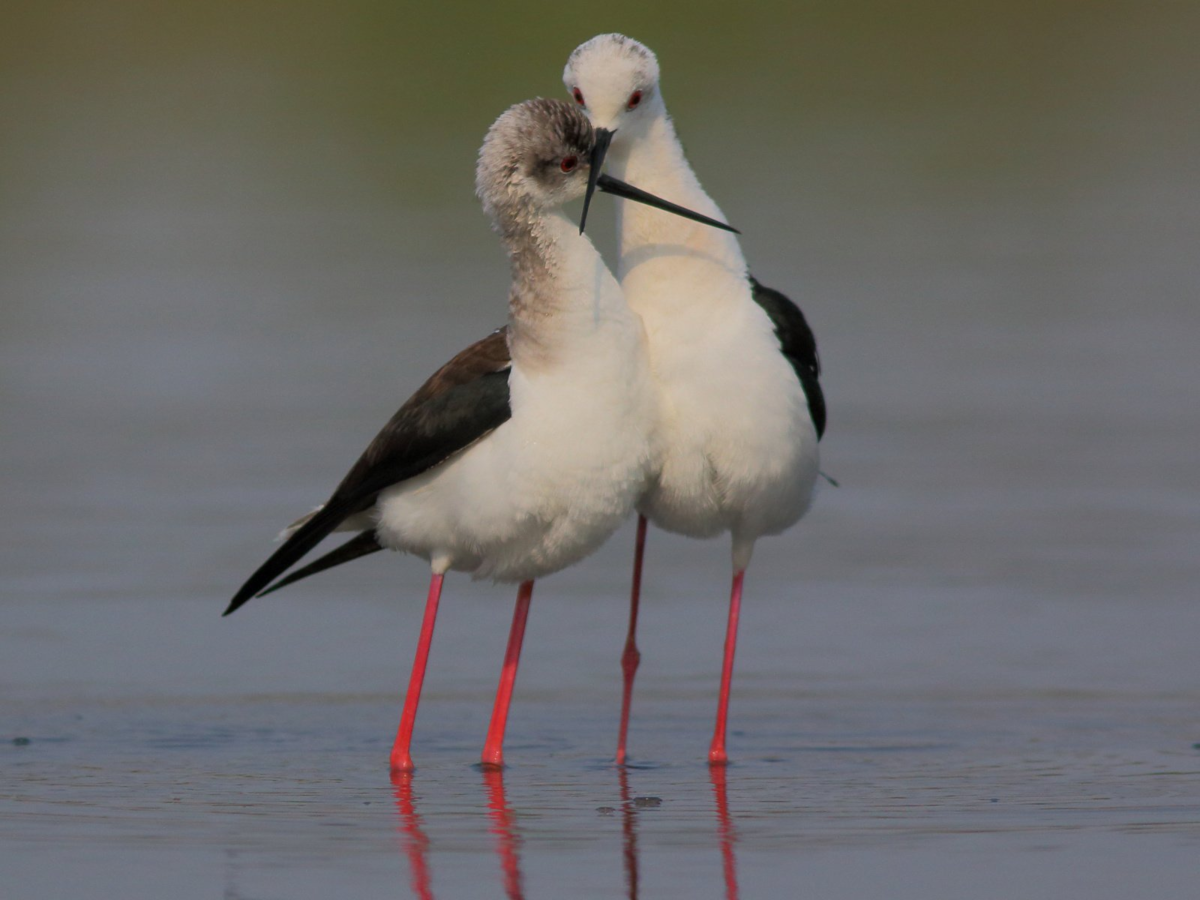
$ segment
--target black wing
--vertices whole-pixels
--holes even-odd
[[[749,276],[754,301],[768,314],[780,343],[782,352],[791,364],[804,390],[818,437],[824,436],[826,422],[826,406],[819,380],[821,370],[815,337],[802,312],[792,301],[780,292],[762,285],[754,278]]]
[[[223,614],[230,614],[269,585],[350,516],[372,507],[382,490],[428,470],[507,421],[510,415],[508,379],[511,362],[504,328],[464,350],[441,368],[403,405],[370,444],[327,501],[312,517],[305,521],[241,587]]]
[[[294,570],[285,577],[276,581],[267,588],[254,595],[260,597],[267,595],[304,578],[384,549],[375,536],[375,531],[371,529],[362,532],[350,540],[305,566]]]

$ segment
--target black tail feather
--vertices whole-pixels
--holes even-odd
[[[265,589],[257,593],[255,597],[263,597],[297,581],[325,570],[357,559],[383,549],[376,539],[374,530],[367,530],[309,564],[294,571]]]
[[[348,516],[359,510],[345,501],[331,500],[294,533],[255,571],[234,596],[223,615],[227,616],[235,611],[298,561],[332,531]]]

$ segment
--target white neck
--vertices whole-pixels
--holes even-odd
[[[735,235],[640,204],[623,200],[618,202],[618,230],[620,249],[619,276],[623,281],[632,270],[648,262],[682,256],[697,260],[741,278],[745,277],[746,263]],[[644,110],[649,117],[638,124],[634,133],[617,136],[608,157],[614,175],[636,186],[701,214],[724,220],[722,211],[704,190],[688,162],[660,97],[655,97],[657,108]]]

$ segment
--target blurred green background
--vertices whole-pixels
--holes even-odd
[[[1037,195],[1041,214],[1028,221],[1030,242],[1088,238],[1083,209],[1089,191],[1117,177],[1128,186],[1129,225],[1165,229],[1194,203],[1156,210],[1155,202],[1175,196],[1200,147],[1194,50],[1200,15],[1195,4],[1032,2],[605,3],[596,5],[366,2],[17,2],[0,12],[0,192],[6,273],[52,250],[56,266],[88,263],[76,242],[156,213],[172,218],[154,238],[223,235],[247,253],[280,252],[276,237],[239,224],[244,217],[318,209],[331,213],[323,241],[390,242],[394,253],[430,253],[463,232],[477,236],[485,223],[470,211],[474,154],[487,126],[507,105],[534,95],[563,96],[559,75],[568,51],[595,32],[625,30],[658,51],[664,69],[664,93],[703,181],[749,235],[750,253],[860,256],[846,241],[899,242],[907,255],[913,235],[879,234],[862,217],[878,206],[907,213],[936,241],[974,244],[989,237],[922,220],[921,211],[938,205],[995,203],[1002,219],[1010,195]],[[356,210],[367,216],[409,214],[419,223],[385,236],[355,222]],[[9,316],[23,292],[9,287],[4,300]]]
[[[1195,47],[1200,15],[1195,4],[1032,2],[802,2],[649,4],[626,2],[568,6],[555,3],[254,2],[17,2],[0,12],[0,184],[7,264],[50,239],[38,230],[71,205],[77,232],[152,208],[193,213],[176,227],[235,226],[238,213],[299,207],[440,212],[454,208],[451,218],[400,236],[400,246],[431,250],[450,233],[480,224],[469,216],[473,158],[486,126],[510,103],[535,95],[563,96],[559,74],[568,51],[595,32],[625,30],[658,51],[663,66],[664,92],[702,178],[733,216],[772,252],[801,252],[815,240],[853,237],[861,207],[880,202],[913,210],[947,199],[973,204],[1036,190],[1047,209],[1079,199],[1095,183],[1118,174],[1133,187],[1161,190],[1195,159],[1198,141]],[[1062,220],[1031,223],[1053,230],[1076,227],[1066,212]],[[801,207],[823,206],[819,227]],[[266,238],[242,233],[246,245]],[[1137,220],[1154,217],[1150,203]]]

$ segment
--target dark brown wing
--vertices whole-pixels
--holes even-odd
[[[357,512],[372,505],[379,491],[421,473],[476,440],[508,419],[511,413],[508,402],[508,377],[511,360],[507,344],[507,329],[501,328],[484,339],[463,350],[431,376],[409,399],[375,437],[335,490],[330,501],[345,500],[357,505]]]
[[[751,276],[750,280],[753,298],[770,317],[781,346],[781,351],[791,364],[805,392],[811,416],[819,438],[823,435],[826,423],[826,406],[819,379],[821,370],[815,337],[802,312],[792,301],[780,292],[762,285]]]
[[[459,353],[430,377],[379,432],[327,501],[310,519],[300,526],[244,584],[231,601],[224,615],[232,613],[302,558],[345,519],[372,506],[382,490],[429,470],[507,421],[510,416],[508,377],[511,364],[505,329],[501,329]]]

